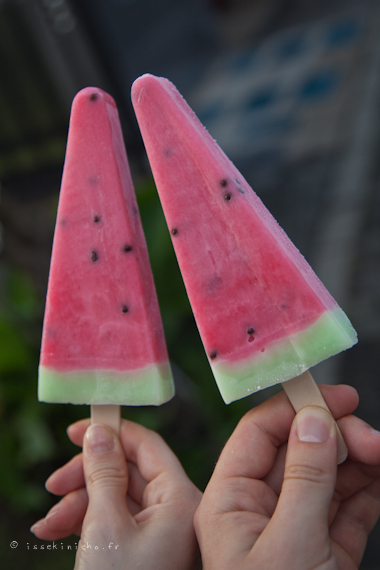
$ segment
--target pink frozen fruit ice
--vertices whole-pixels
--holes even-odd
[[[132,86],[132,100],[180,268],[201,337],[223,399],[228,403],[271,385],[291,379],[321,361],[357,343],[357,336],[347,317],[319,280],[311,268],[236,168],[208,133],[171,82],[148,74],[137,79]]]
[[[129,168],[116,106],[111,96],[99,89],[88,87],[77,94],[72,105],[66,154],[55,229],[44,320],[40,361],[38,395],[40,401],[60,403],[89,404],[158,405],[170,399],[173,394],[173,384],[159,308],[145,240]]]

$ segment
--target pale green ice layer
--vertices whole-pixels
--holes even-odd
[[[84,370],[64,372],[60,372],[44,366],[39,366],[38,397],[39,401],[54,403],[89,404],[149,405],[160,405],[171,399],[174,394],[174,385],[169,363],[149,365],[139,370],[123,371],[97,370]]]
[[[211,364],[214,375],[223,399],[227,404],[262,389],[298,376],[311,367],[333,355],[349,348],[357,342],[357,335],[346,315],[339,307],[331,312],[326,311],[314,324],[306,329],[275,342],[262,353],[261,352],[243,361],[239,360],[232,361],[224,360]]]

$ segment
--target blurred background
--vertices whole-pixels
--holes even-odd
[[[42,549],[45,544],[29,533],[29,527],[57,501],[44,490],[45,479],[79,450],[66,439],[66,425],[90,414],[87,406],[50,405],[37,402],[37,369],[48,271],[71,102],[77,91],[90,84],[109,91],[117,102],[152,263],[177,390],[176,398],[159,408],[123,409],[123,415],[159,431],[178,455],[192,480],[203,489],[225,442],[243,413],[279,389],[274,388],[226,406],[219,395],[201,344],[178,269],[130,101],[130,85],[137,76],[146,72],[167,76],[177,86],[203,122],[281,224],[352,321],[359,334],[359,345],[313,369],[314,376],[320,382],[353,384],[362,398],[357,413],[379,430],[380,372],[380,119],[380,3],[376,0],[47,0],[0,0],[0,435],[0,557],[8,569],[72,568],[77,536],[58,541],[58,552]],[[361,569],[373,570],[380,565],[380,527],[371,536]]]

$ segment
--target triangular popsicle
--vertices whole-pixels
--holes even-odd
[[[287,381],[302,374],[315,364],[357,343],[357,335],[347,317],[317,277],[311,268],[236,168],[209,134],[170,81],[147,74],[135,80],[132,89],[132,100],[178,261],[200,334],[222,397],[228,403],[274,384]]]
[[[44,321],[39,373],[38,397],[41,402],[105,405],[158,405],[170,399],[174,392],[172,378],[158,303],[145,240],[129,168],[116,106],[113,98],[100,89],[89,87],[79,92],[73,101],[51,261]]]

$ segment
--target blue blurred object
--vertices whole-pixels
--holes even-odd
[[[339,72],[335,69],[322,69],[319,71],[312,74],[304,79],[300,88],[299,93],[300,98],[305,101],[319,100],[327,97],[333,93],[339,86]]]
[[[352,18],[343,18],[336,22],[332,23],[332,24],[327,31],[326,38],[329,46],[334,48],[343,46],[348,44],[356,40],[360,34],[360,24]]]

